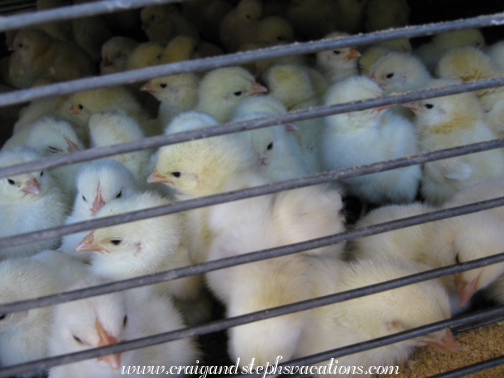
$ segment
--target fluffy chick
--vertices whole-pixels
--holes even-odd
[[[21,65],[32,79],[32,81],[41,77],[48,77],[58,81],[65,81],[93,75],[95,71],[93,64],[89,56],[77,46],[71,43],[61,41],[53,38],[42,30],[34,29],[23,29],[17,35],[10,49],[18,52]]]
[[[421,152],[426,152],[453,147],[495,139],[495,135],[484,121],[482,109],[475,95],[471,93],[453,95],[417,101],[408,105],[415,113],[415,124],[419,137],[419,148]],[[424,164],[421,186],[421,192],[428,204],[441,205],[461,190],[471,184],[481,180],[502,177],[504,170],[504,163],[502,153],[496,150],[431,162]],[[447,80],[435,80],[424,88],[433,88],[453,83]]]
[[[316,0],[296,0],[290,2],[286,15],[287,19],[291,24],[296,34],[307,40],[319,39],[328,33],[337,30],[336,16],[338,12],[337,5],[334,1]]]
[[[69,202],[67,197],[54,181],[48,172],[41,171],[22,174],[5,178],[0,181],[0,190],[2,194],[0,198],[0,212],[2,223],[0,234],[2,237],[54,227],[62,225],[69,209]],[[35,150],[26,146],[16,146],[12,148],[0,151],[0,166],[5,167],[40,159],[43,157]],[[3,248],[0,254],[1,259],[12,257],[32,255],[44,249],[54,248],[60,242],[56,239],[50,239],[11,247]]]
[[[187,60],[192,59],[197,57],[196,51],[198,42],[195,38],[188,36],[183,35],[179,35],[171,40],[166,47],[161,55],[160,61],[162,64],[175,62]]]
[[[486,49],[485,48],[485,53],[489,56],[493,63],[497,65],[500,69],[504,69],[504,41],[499,41],[490,46]]]
[[[338,0],[337,3],[338,12],[335,14],[336,20],[336,24],[339,30],[344,31],[348,33],[357,33],[362,31],[364,24],[366,16],[366,9],[370,0]]]
[[[316,53],[317,67],[323,72],[327,80],[332,84],[343,80],[349,77],[358,75],[358,59],[361,55],[355,47],[344,47],[344,48],[322,51]],[[343,38],[349,35],[347,33],[333,32],[325,36],[325,38]]]
[[[127,63],[129,57],[138,45],[136,41],[128,37],[114,36],[102,45],[101,50],[101,56],[100,71],[101,75],[125,71]]]
[[[365,30],[368,32],[372,32],[378,30],[401,27],[408,25],[410,9],[406,0],[371,0],[366,8],[367,17],[365,25]]]
[[[199,96],[196,110],[208,113],[216,118],[220,122],[224,123],[230,120],[233,109],[244,99],[250,96],[260,93],[267,92],[266,88],[255,82],[254,77],[247,71],[240,67],[227,67],[213,70],[206,74],[201,81],[199,87]]]
[[[161,64],[161,56],[165,48],[163,44],[156,42],[146,42],[138,45],[131,53],[128,57],[126,63],[126,70],[130,70],[142,68],[150,66],[157,65]]]
[[[184,327],[179,314],[172,304],[156,295],[150,288],[141,288],[123,292],[119,292],[66,303],[56,307],[49,343],[50,355],[57,355],[110,345],[126,340],[131,340],[176,330]],[[195,344],[192,339],[182,339],[176,341],[121,353],[112,354],[71,364],[61,365],[51,368],[49,376],[53,378],[73,377],[80,378],[103,377],[118,377],[123,375],[122,368],[128,369],[134,366],[161,365],[168,367],[194,364],[198,354]],[[74,290],[106,283],[103,279],[92,276],[73,285],[70,289]],[[135,375],[144,378],[153,373]]]
[[[118,198],[128,198],[138,191],[136,182],[130,171],[122,164],[114,160],[105,159],[91,162],[83,167],[78,173],[76,180],[76,185],[77,193],[75,197],[72,213],[65,219],[65,224],[75,223],[91,219],[95,217],[97,212],[106,204]],[[63,236],[60,250],[65,253],[73,257],[84,261],[89,262],[91,253],[77,252],[76,248],[80,241],[86,236],[88,232],[84,231],[77,233]]]
[[[389,112],[383,112],[388,107],[383,107],[354,112],[334,115],[325,118],[325,126],[323,135],[321,139],[321,151],[325,170],[333,170],[347,168],[393,159],[414,154],[418,151],[416,134],[413,125],[406,119]],[[416,195],[421,174],[421,168],[416,165],[411,167],[343,180],[350,192],[359,197],[372,203],[405,203],[412,202]],[[348,79],[331,87],[326,98],[325,104],[329,105],[380,97],[382,92],[378,85],[368,78],[362,77]]]
[[[448,319],[450,315],[449,299],[443,288],[437,282],[428,281],[407,286],[310,310],[309,317],[305,323],[296,354],[298,356],[305,356],[401,332],[427,324]],[[322,259],[313,263],[308,279],[313,298],[345,291],[417,273],[418,269],[414,265],[396,260],[364,260],[348,266],[336,260]],[[456,351],[457,347],[449,329],[438,331],[379,348],[338,358],[338,366],[363,366],[366,372],[370,366],[377,365],[383,366],[399,364],[406,361],[416,347],[430,345],[443,351]],[[328,374],[332,377],[344,377],[372,376],[368,374],[353,374],[350,369],[346,374]],[[327,365],[326,361],[318,365]],[[327,374],[314,375],[321,377]]]
[[[219,29],[220,41],[227,52],[234,52],[239,46],[239,38],[237,33],[240,29],[251,25],[258,21],[261,17],[262,11],[262,4],[260,0],[241,0],[236,7],[236,8],[228,12],[223,18],[220,24]]]
[[[198,31],[195,26],[182,16],[178,10],[172,4],[166,4],[164,5],[154,5],[143,8],[141,12],[142,28],[150,41],[166,44],[174,37],[178,35],[187,35],[195,38],[199,38]]]
[[[239,29],[238,34],[239,42],[238,46],[257,41],[263,41],[272,46],[273,45],[289,43],[294,41],[294,32],[288,21],[281,17],[275,16],[271,16],[245,27]]]

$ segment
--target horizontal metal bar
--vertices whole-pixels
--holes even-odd
[[[24,28],[50,22],[61,21],[65,21],[82,17],[87,17],[145,7],[151,5],[157,5],[165,3],[174,3],[182,1],[180,0],[104,0],[93,2],[76,5],[66,6],[50,9],[14,15],[0,18],[0,32],[10,30]]]
[[[333,105],[316,107],[304,110],[300,110],[279,115],[238,122],[232,122],[211,127],[167,135],[154,136],[135,141],[79,151],[73,153],[0,168],[0,178],[36,171],[113,156],[120,154],[154,148],[194,140],[283,124],[311,118],[320,117],[336,114],[367,109],[386,105],[395,104],[455,94],[500,86],[504,85],[504,77],[493,78],[446,86],[438,88],[417,90],[399,94],[395,94],[372,99]]]
[[[209,70],[221,67],[239,65],[256,61],[291,55],[307,54],[325,50],[350,46],[364,45],[401,38],[409,38],[462,29],[499,25],[504,24],[504,13],[482,16],[454,21],[427,24],[354,35],[338,39],[326,39],[302,43],[295,43],[256,50],[224,55],[202,59],[184,61],[95,77],[85,78],[0,94],[0,106],[11,105],[45,97],[69,94],[81,91],[125,84],[149,80],[156,77],[176,74],[186,72]]]
[[[448,372],[437,374],[433,376],[430,376],[430,378],[455,378],[462,377],[484,370],[498,366],[504,364],[504,356],[497,357],[470,365],[459,368]]]

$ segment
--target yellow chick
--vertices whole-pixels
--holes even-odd
[[[455,95],[417,101],[408,105],[414,112],[416,116],[414,121],[419,137],[419,148],[421,152],[426,152],[453,147],[495,139],[495,135],[484,121],[482,109],[475,95],[471,93],[464,93]],[[424,164],[421,186],[421,193],[427,202],[434,205],[440,205],[450,199],[461,190],[471,184],[481,180],[502,177],[504,170],[504,158],[500,150],[492,150],[492,151],[441,160]],[[424,88],[433,88],[453,83],[451,81],[438,79]]]
[[[169,42],[172,38],[178,35],[186,35],[198,39],[198,29],[182,16],[178,10],[172,4],[167,4],[163,5],[153,5],[142,9],[141,13],[142,29],[151,42],[159,42],[165,44]]]
[[[103,75],[118,72],[125,71],[127,63],[129,57],[138,45],[138,43],[132,39],[127,37],[115,36],[110,39],[101,46],[101,54],[100,73]]]
[[[275,16],[262,19],[259,21],[248,26],[246,26],[238,30],[239,45],[240,45],[257,41],[265,41],[269,46],[280,44],[289,43],[294,41],[294,32],[288,21],[281,17]]]
[[[24,29],[18,33],[10,49],[19,53],[20,63],[23,68],[33,80],[40,77],[48,77],[58,81],[62,81],[71,80],[93,75],[95,71],[93,64],[89,56],[76,45],[55,39],[43,31],[36,29]]]
[[[266,88],[256,82],[253,76],[247,71],[240,67],[227,67],[213,70],[206,74],[200,82],[199,89],[199,98],[196,110],[205,112],[212,115],[220,122],[229,122],[233,109],[244,99],[250,96],[260,93],[267,92]]]
[[[161,56],[165,48],[161,43],[155,42],[146,42],[138,45],[130,54],[127,59],[126,66],[126,70],[130,70],[142,68],[150,66],[157,65],[161,64]]]
[[[331,0],[292,0],[289,5],[286,16],[293,28],[296,34],[307,40],[312,40],[319,39],[331,32],[337,30],[337,25],[336,16],[338,12],[338,6],[336,2]]]
[[[372,65],[380,58],[384,56],[390,52],[390,50],[386,48],[377,46],[372,46],[364,51],[361,55],[358,62],[359,73],[364,76],[368,76]]]
[[[170,41],[165,49],[161,55],[160,61],[162,64],[175,62],[187,60],[192,59],[196,57],[197,40],[189,36],[181,35],[174,38]]]
[[[365,25],[365,30],[368,32],[391,28],[402,27],[408,25],[410,9],[406,0],[371,0],[366,8],[367,17]]]
[[[219,28],[220,42],[227,52],[235,52],[239,46],[238,31],[240,29],[253,24],[261,18],[262,10],[262,4],[260,0],[241,0],[238,4],[236,8],[228,12],[223,18],[220,24]]]

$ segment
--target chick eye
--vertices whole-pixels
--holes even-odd
[[[233,93],[235,94],[233,95],[237,96],[241,96],[243,92],[242,91],[238,91]]]
[[[282,41],[285,39],[283,37],[279,36],[277,38],[278,41]]]
[[[61,150],[55,147],[49,146],[48,147],[48,151],[52,153],[57,153],[62,152]]]
[[[273,142],[272,142],[268,144],[267,149],[268,150],[272,150],[273,148]]]
[[[110,243],[116,246],[120,245],[122,242],[122,240],[120,239],[114,239],[110,240]]]
[[[171,176],[175,177],[176,178],[180,178],[182,175],[183,174],[179,171],[174,171],[176,172],[171,172]]]
[[[165,83],[163,83],[161,84],[160,85],[161,88],[166,88],[167,86],[167,84]]]
[[[81,111],[82,110],[84,109],[83,105],[79,104],[78,107]]]
[[[82,198],[86,203],[87,201],[87,200],[85,196],[83,195],[82,194]]]
[[[76,336],[74,334],[73,336],[74,340],[81,344],[83,344],[82,340]]]
[[[17,183],[15,181],[11,179],[7,179],[7,180],[10,185],[14,185]]]
[[[18,45],[19,48],[22,48],[23,46],[22,42],[21,44],[20,42]]]
[[[125,327],[127,323],[128,320],[127,315],[125,315],[123,321],[123,327]]]
[[[120,198],[122,195],[122,191],[120,191],[116,196],[116,198]]]
[[[394,73],[390,73],[386,75],[385,78],[390,79],[394,76]]]
[[[434,108],[434,105],[429,103],[424,105],[426,107],[424,108],[430,109]]]
[[[333,53],[337,55],[341,53],[339,50],[334,50]]]
[[[247,19],[251,19],[251,16],[247,14],[246,17]]]
[[[455,260],[456,264],[460,264],[459,254],[457,253],[455,256]]]
[[[160,53],[159,55],[155,57],[159,60],[163,57],[162,56]]]
[[[5,320],[7,318],[7,314],[0,314],[0,321]]]
[[[40,173],[40,177],[42,177],[44,173],[44,171],[41,171]]]

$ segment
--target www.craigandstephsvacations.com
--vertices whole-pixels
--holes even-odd
[[[359,366],[346,366],[338,365],[338,360],[331,358],[326,364],[307,366],[279,365],[283,357],[279,355],[272,366],[268,363],[264,366],[255,364],[255,360],[253,357],[249,364],[242,365],[239,357],[234,365],[230,366],[200,366],[197,359],[195,365],[181,366],[132,366],[122,366],[121,373],[125,375],[141,374],[162,375],[198,375],[198,378],[207,378],[208,375],[220,375],[253,374],[262,374],[262,378],[264,378],[269,375],[286,374],[319,375],[327,374],[334,375],[338,375],[351,374],[355,375],[382,374],[399,374],[399,366],[371,366],[367,367]]]

